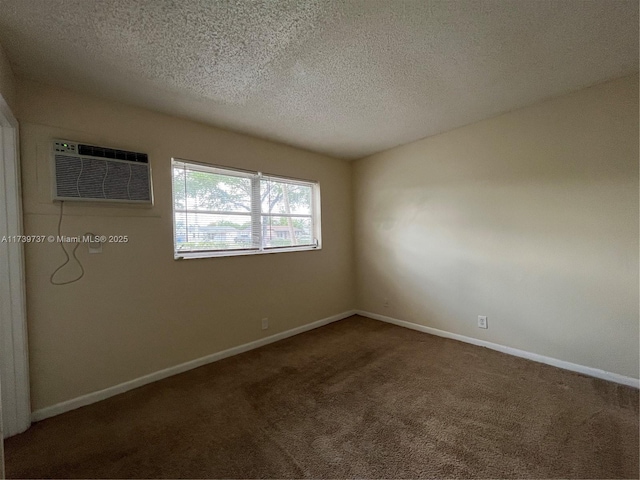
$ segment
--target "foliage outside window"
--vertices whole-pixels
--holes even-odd
[[[174,159],[172,163],[173,191],[174,251],[175,258],[237,255],[313,249],[320,248],[320,212],[319,185],[315,182],[279,177],[261,173],[237,170]]]

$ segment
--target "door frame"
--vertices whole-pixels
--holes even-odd
[[[26,313],[26,295],[23,242],[17,241],[1,241],[3,237],[14,237],[23,235],[23,227],[19,145],[19,124],[5,100],[0,95],[0,271],[7,272],[7,278],[0,280],[0,376],[2,383],[0,398],[2,406],[2,433],[4,438],[23,432],[30,426],[31,419]]]

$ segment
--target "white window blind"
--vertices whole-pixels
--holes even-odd
[[[174,159],[172,163],[173,176],[174,248],[175,258],[264,253],[320,248],[319,185],[315,182],[285,178],[264,174],[202,164]]]

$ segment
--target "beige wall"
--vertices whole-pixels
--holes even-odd
[[[129,244],[105,245],[102,255],[89,255],[85,247],[77,251],[87,273],[81,281],[67,286],[52,286],[48,276],[65,260],[58,244],[26,245],[26,267],[32,406],[36,410],[222,350],[353,309],[354,298],[352,252],[351,165],[346,162],[187,121],[30,82],[19,83],[17,115],[21,123],[22,167],[26,234],[50,235],[56,232],[59,206],[51,203],[49,141],[55,137],[145,152],[150,155],[156,204],[151,208],[96,206],[65,203],[64,235],[99,234],[129,235]],[[320,181],[322,197],[323,250],[251,256],[173,261],[170,167],[171,156]],[[270,329],[261,331],[260,318],[270,318]],[[72,277],[77,271],[69,267],[65,274]]]
[[[384,315],[636,378],[639,373],[638,192],[638,75],[606,83],[391,150],[356,162],[354,172],[355,231],[358,308]],[[477,315],[488,315],[489,330],[477,329]],[[383,306],[384,298],[389,298],[389,308]]]
[[[0,46],[0,94],[12,110],[15,108],[15,80],[13,72],[7,57],[1,45]]]
[[[26,254],[32,406],[35,410],[354,308],[353,252],[356,246],[357,308],[637,378],[638,368],[638,77],[633,75],[369,157],[353,164],[184,120],[21,80],[14,112],[21,123],[22,170],[26,234],[54,235],[60,210],[50,200],[49,141],[55,137],[149,152],[153,170],[155,205],[151,208],[66,204],[62,233],[74,236],[86,232],[130,236],[128,245],[105,245],[102,255],[89,255],[83,247],[78,252],[87,274],[81,281],[68,286],[51,286],[48,277],[64,259],[58,244],[27,245]],[[173,261],[169,161],[172,156],[321,181],[324,250],[270,255]],[[489,317],[489,330],[479,330],[475,324],[479,313]],[[270,317],[270,330],[260,330],[260,318]]]

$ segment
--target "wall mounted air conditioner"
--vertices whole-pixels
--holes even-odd
[[[151,173],[147,154],[96,146],[63,140],[54,140],[52,144],[53,172],[53,200],[76,201],[142,203],[152,204],[152,194]]]

